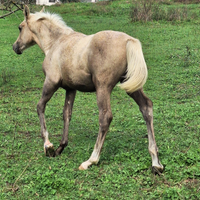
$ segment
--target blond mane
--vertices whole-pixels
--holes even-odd
[[[46,12],[37,12],[31,16],[34,17],[34,20],[37,21],[41,19],[47,20],[51,23],[60,28],[66,31],[66,30],[69,31],[73,31],[73,29],[71,27],[67,26],[67,24],[63,21],[62,17],[57,14]]]

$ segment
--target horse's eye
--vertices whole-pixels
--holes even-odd
[[[18,28],[21,33],[22,28],[19,26]]]

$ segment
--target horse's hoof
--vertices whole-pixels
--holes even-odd
[[[62,146],[60,146],[56,149],[55,153],[55,157],[56,156],[62,155],[61,154],[64,149]]]
[[[45,145],[44,147],[45,155],[49,157],[55,157],[55,153],[53,145],[49,146]]]
[[[79,170],[86,170],[81,164],[79,167]]]
[[[88,168],[92,163],[88,161],[83,162],[79,167],[79,170],[87,170]]]
[[[164,169],[164,167],[162,166],[157,167],[159,166],[152,166],[152,173],[156,175],[156,174],[161,175]]]

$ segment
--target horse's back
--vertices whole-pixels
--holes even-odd
[[[62,87],[67,88],[71,88],[83,91],[94,91],[97,86],[95,83],[99,83],[103,82],[113,86],[114,87],[121,78],[121,77],[126,71],[127,64],[126,53],[126,46],[127,42],[130,38],[135,39],[130,36],[124,33],[115,31],[102,31],[92,35],[86,35],[79,33],[75,33],[68,37],[64,38],[60,44],[58,49],[52,51],[52,55],[49,55],[48,60],[54,60],[54,64],[58,66],[53,68],[57,68],[55,72],[60,73],[60,79],[62,79]]]

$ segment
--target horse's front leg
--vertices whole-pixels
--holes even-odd
[[[89,159],[81,164],[79,167],[80,170],[84,170],[88,168],[89,166],[93,164],[97,164],[100,158],[100,154],[102,149],[105,138],[109,128],[109,126],[112,120],[112,115],[110,103],[110,94],[111,92],[106,89],[108,88],[102,88],[98,90],[97,91],[97,102],[99,110],[99,131],[95,146],[94,145],[94,149]]]
[[[50,100],[54,93],[58,88],[59,87],[56,87],[46,79],[45,80],[43,88],[42,96],[37,105],[37,112],[39,117],[41,128],[41,134],[44,141],[44,151],[47,156],[54,156],[55,154],[53,146],[53,144],[49,141],[48,132],[46,128],[45,117],[44,115],[45,111],[46,103]]]
[[[149,145],[148,149],[152,159],[152,168],[155,173],[159,173],[163,171],[163,166],[160,161],[158,157],[158,150],[154,134],[153,121],[153,104],[151,100],[145,95],[142,89],[130,94],[129,94],[136,102],[139,106],[140,110],[141,111],[146,122],[148,134]]]
[[[68,142],[68,135],[69,125],[71,118],[73,105],[76,93],[76,90],[72,90],[70,91],[66,91],[65,103],[63,111],[64,128],[63,132],[63,136],[59,146],[56,151],[56,155],[57,155],[61,154],[65,147],[67,146]]]

